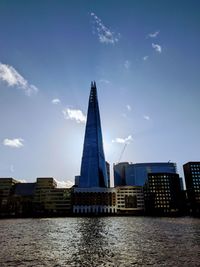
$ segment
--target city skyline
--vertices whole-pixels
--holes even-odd
[[[75,177],[80,171],[88,98],[91,80],[95,80],[97,84],[101,117],[105,156],[110,165],[117,163],[125,144],[127,144],[121,161],[138,162],[176,162],[179,174],[183,176],[182,165],[189,161],[199,161],[199,148],[198,137],[200,133],[200,128],[198,124],[200,85],[199,76],[200,53],[198,48],[200,41],[199,33],[200,27],[198,10],[200,6],[199,1],[176,1],[170,2],[150,1],[127,1],[123,2],[107,1],[96,2],[88,1],[78,1],[67,3],[63,1],[42,1],[36,4],[32,1],[27,2],[19,0],[16,4],[11,1],[0,1],[0,27],[1,31],[0,54],[0,123],[1,127],[0,140],[0,177],[12,177],[30,182],[41,176],[52,176],[59,180],[61,185],[72,185]]]

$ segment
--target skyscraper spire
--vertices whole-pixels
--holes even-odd
[[[87,118],[84,143],[82,160],[81,167],[81,172],[78,186],[83,188],[88,187],[108,187],[108,177],[106,168],[106,164],[104,155],[103,146],[101,126],[98,101],[96,85],[95,81],[91,83],[91,89],[89,99]]]

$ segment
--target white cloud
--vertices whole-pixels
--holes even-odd
[[[60,99],[56,98],[51,101],[53,105],[54,104],[59,104],[61,102]]]
[[[160,45],[152,43],[152,47],[154,48],[156,52],[161,53],[162,51],[162,47]]]
[[[31,84],[29,84],[27,80],[23,77],[11,66],[4,64],[0,63],[0,81],[2,81],[6,83],[9,87],[13,87],[15,86],[23,90],[24,90],[25,94],[29,96],[33,93],[37,93],[38,92],[38,88],[35,86]]]
[[[62,111],[64,115],[65,119],[70,120],[74,120],[78,123],[85,123],[86,121],[86,117],[81,110],[75,109],[65,108],[67,109],[65,109]]]
[[[150,57],[148,56],[144,56],[143,59],[145,61]]]
[[[108,80],[104,79],[100,79],[99,82],[102,83],[106,84],[110,84],[112,83]]]
[[[73,182],[69,180],[65,181],[59,181],[55,179],[56,183],[57,183],[57,187],[60,188],[69,188],[73,186],[75,184]]]
[[[144,115],[143,118],[146,120],[150,120],[150,117],[148,115]]]
[[[121,34],[113,32],[102,23],[101,19],[96,16],[95,13],[92,13],[90,14],[93,20],[94,25],[95,29],[94,28],[94,33],[97,33],[99,40],[101,43],[110,44],[114,44],[118,42]]]
[[[23,179],[18,179],[16,180],[22,183],[27,183],[27,180]]]
[[[148,36],[148,37],[152,38],[156,38],[160,32],[161,31],[157,31],[153,33],[149,33]]]
[[[126,107],[128,111],[131,111],[132,109],[130,105],[128,104],[127,103]]]
[[[14,166],[12,165],[10,165],[10,172],[12,172],[13,174],[14,170]]]
[[[15,148],[19,148],[24,146],[23,142],[25,141],[21,138],[9,139],[6,138],[5,140],[4,138],[3,145]]]
[[[132,140],[133,142],[133,139],[131,135],[130,135],[126,138],[120,138],[118,137],[113,140],[112,139],[112,143],[118,143],[123,144],[127,143],[128,145]]]
[[[127,69],[130,69],[131,65],[131,62],[128,60],[127,59],[124,63],[124,67]]]

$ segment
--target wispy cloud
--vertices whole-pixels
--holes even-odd
[[[75,184],[73,182],[69,180],[65,181],[60,181],[55,179],[56,183],[57,183],[57,187],[60,188],[69,188],[73,186]]]
[[[3,140],[3,145],[8,146],[14,148],[20,148],[24,146],[23,142],[25,141],[21,138],[9,139],[7,138]]]
[[[127,69],[130,69],[131,65],[131,62],[128,60],[127,59],[124,63],[124,67]]]
[[[33,85],[28,83],[28,81],[15,70],[12,66],[0,63],[0,81],[2,81],[6,83],[9,87],[16,87],[21,89],[24,90],[25,94],[29,96],[33,93],[37,93],[38,92],[38,88],[37,87]]]
[[[133,142],[133,139],[131,135],[130,135],[126,138],[122,138],[118,137],[112,140],[112,143],[118,143],[123,144],[127,143],[128,145],[132,140]]]
[[[112,83],[108,80],[104,79],[100,79],[99,82],[99,83],[103,83],[109,85],[107,84],[111,84]]]
[[[132,109],[130,105],[128,104],[127,103],[126,107],[128,111],[131,111]]]
[[[143,118],[146,120],[150,120],[150,117],[148,115],[144,115]]]
[[[77,122],[78,123],[85,123],[86,121],[86,117],[81,110],[77,109],[73,109],[67,108],[62,111],[64,115],[65,119],[69,120],[73,120]]]
[[[155,38],[159,35],[160,31],[155,31],[154,33],[150,33],[149,32],[148,37],[153,38]]]
[[[91,16],[93,20],[94,26],[94,34],[95,32],[98,36],[99,40],[101,43],[110,44],[114,44],[118,42],[121,34],[113,32],[107,27],[103,24],[101,20],[95,13],[91,13]]]
[[[144,56],[143,59],[145,61],[150,57],[148,56]]]
[[[61,103],[60,99],[56,98],[51,101],[53,105],[54,104],[58,104]]]
[[[161,53],[162,51],[162,47],[160,45],[152,43],[152,47],[154,48],[156,52]]]
[[[11,163],[10,168],[10,172],[12,172],[13,174],[14,170],[14,167]]]

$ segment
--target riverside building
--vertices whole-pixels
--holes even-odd
[[[146,214],[153,215],[178,215],[182,213],[182,196],[179,175],[175,173],[149,173],[147,181],[144,187],[145,208]]]
[[[72,201],[71,203],[72,188],[58,188],[55,180],[51,177],[42,177],[37,179],[36,183],[22,183],[12,178],[0,178],[0,217],[13,217],[48,216],[65,216],[69,215],[72,211]]]
[[[189,162],[183,165],[185,179],[186,187],[186,191],[188,199],[189,211],[191,214],[200,216],[200,162]]]
[[[13,192],[14,186],[16,184],[20,182],[12,178],[0,178],[0,215],[2,216],[6,216],[13,212],[12,211],[11,197]]]
[[[142,186],[122,186],[114,188],[116,189],[117,214],[124,215],[142,215],[144,212],[144,199],[143,190]]]
[[[116,198],[115,189],[110,189],[110,176],[109,163],[105,161],[104,151],[99,108],[97,93],[96,83],[92,81],[91,86],[88,107],[87,118],[84,141],[80,175],[75,177],[75,186],[73,196],[73,212],[77,214],[79,213],[102,214],[108,214],[116,213]]]
[[[176,164],[171,162],[165,162],[145,163],[134,163],[136,164],[125,162],[121,162],[123,163],[114,164],[114,186],[125,186],[123,185],[132,186],[144,186],[145,183],[148,177],[149,172],[150,173],[159,173],[163,172],[172,173],[176,173]]]

